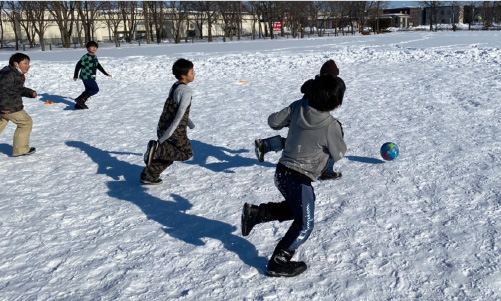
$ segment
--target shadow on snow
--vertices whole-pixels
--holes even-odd
[[[354,156],[346,156],[345,158],[351,161],[355,161],[363,163],[376,164],[386,163],[385,162],[385,161],[379,159],[366,157]]]
[[[83,142],[75,141],[66,141],[67,145],[84,151],[98,166],[97,173],[106,175],[112,179],[107,182],[109,196],[133,203],[141,209],[148,218],[161,224],[165,233],[192,245],[201,246],[206,245],[201,238],[212,238],[220,241],[226,249],[236,254],[246,264],[255,268],[263,274],[267,258],[259,257],[255,246],[242,237],[232,233],[238,229],[234,226],[223,222],[185,213],[192,205],[187,199],[177,194],[170,194],[171,200],[163,200],[148,194],[147,190],[138,180],[143,167],[119,160],[111,155],[143,155],[135,153],[104,151]]]
[[[0,145],[0,153],[2,153],[8,156],[11,156],[13,151],[13,147],[12,146],[8,144],[3,143],[1,144]]]
[[[45,93],[41,94],[37,94],[42,102],[51,101],[54,103],[62,103],[67,105],[67,107],[63,110],[74,110],[74,106],[75,104],[74,100],[68,97],[58,95],[54,95]]]
[[[191,144],[194,154],[192,159],[184,162],[185,164],[196,165],[203,167],[215,172],[234,173],[234,172],[231,168],[248,166],[259,165],[266,167],[275,167],[275,164],[267,162],[261,163],[255,158],[246,158],[241,156],[240,154],[249,152],[248,149],[233,150],[228,148],[215,146],[196,140],[191,140]],[[211,158],[215,159],[219,162],[206,163]]]

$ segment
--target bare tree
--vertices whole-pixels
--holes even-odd
[[[202,39],[203,37],[203,25],[205,21],[206,23],[206,16],[203,7],[203,3],[199,1],[191,1],[187,3],[187,7],[192,11],[191,13],[194,18],[194,23],[199,33],[199,38]]]
[[[224,25],[224,31],[223,40],[225,43],[228,36],[232,41],[235,34],[240,38],[240,26],[242,18],[241,15],[241,3],[238,1],[234,1],[230,2],[217,2],[218,9]]]
[[[31,27],[34,32],[38,35],[39,39],[39,43],[42,51],[45,51],[45,43],[44,38],[45,32],[49,25],[46,19],[46,15],[47,3],[40,1],[21,1],[20,4],[26,16],[26,24]],[[33,40],[33,44],[35,44],[35,39],[32,35]]]
[[[292,36],[295,38],[298,37],[305,38],[305,29],[308,25],[310,12],[304,7],[308,7],[309,2],[305,1],[294,1],[290,3],[290,11],[289,9],[290,15],[289,22]]]
[[[162,1],[148,1],[147,3],[149,7],[149,11],[151,18],[151,23],[155,30],[155,35],[157,43],[160,44],[164,32],[163,29],[165,17],[164,12],[164,2]]]
[[[175,43],[180,43],[181,39],[181,30],[184,22],[187,18],[187,14],[186,3],[183,1],[171,1],[170,6],[166,14],[168,20],[172,23],[172,27],[170,28],[171,34],[173,38]]]
[[[3,38],[4,34],[3,23],[3,15],[2,10],[3,12],[4,1],[0,1],[0,49],[3,49]]]
[[[47,1],[48,10],[53,17],[57,25],[58,25],[61,36],[62,41],[62,45],[65,49],[71,47],[71,36],[72,36],[75,19],[75,2],[71,1]]]
[[[309,21],[308,22],[309,32],[310,34],[314,34],[316,29],[318,35],[321,36],[322,34],[323,33],[318,30],[318,22],[320,11],[321,11],[323,7],[321,2],[315,1],[313,2],[309,2],[306,8],[308,12],[308,17]]]
[[[35,29],[33,28],[30,20],[28,20],[28,12],[29,8],[22,3],[26,2],[18,2],[17,4],[13,4],[10,0],[9,5],[12,10],[19,12],[13,14],[22,29],[24,29],[30,48],[34,48],[36,45],[35,37],[36,33]],[[16,2],[18,1],[13,1]]]
[[[256,24],[258,27],[258,29],[257,34],[260,39],[262,34],[260,19],[261,20],[262,18],[261,9],[259,3],[257,2],[248,2],[244,3],[244,5],[252,17],[251,33],[251,37],[253,40],[256,39]]]
[[[111,31],[110,37],[112,36],[116,47],[120,47],[119,36],[119,30],[118,32],[119,27],[122,22],[122,13],[119,6],[120,5],[118,1],[106,1],[101,7],[102,15],[108,27]]]
[[[212,1],[201,1],[200,3],[200,7],[205,15],[206,16],[208,32],[208,42],[212,42],[213,41],[213,37],[212,30],[213,24],[217,19],[219,15],[218,14],[217,5],[216,7],[216,2]]]
[[[343,3],[341,3],[337,1],[332,1],[334,2],[326,2],[325,9],[326,12],[328,12],[327,16],[333,19],[333,24],[334,32],[337,37],[338,34],[338,29],[342,26],[343,22],[342,23],[344,17],[343,12],[343,7],[344,7]]]
[[[429,15],[427,16],[429,20],[430,24],[430,31],[433,31],[433,24],[437,25],[437,10],[440,5],[439,1],[423,1],[421,2],[420,2],[422,6],[429,8]],[[437,28],[438,27],[435,27],[435,31]]]
[[[124,27],[124,38],[126,42],[130,42],[134,39],[134,35],[136,28],[137,23],[138,7],[138,1],[118,1],[118,7],[122,16],[123,25]]]
[[[5,15],[6,15],[8,19],[12,24],[14,32],[15,40],[15,46],[16,50],[19,50],[19,41],[21,37],[21,32],[19,22],[18,20],[20,19],[19,12],[18,2],[10,1],[6,2],[7,6],[6,7],[7,9],[4,8]]]
[[[143,6],[143,15],[144,25],[146,33],[146,43],[149,44],[151,43],[151,38],[150,21],[149,6],[146,1],[144,1],[142,2]]]
[[[94,28],[96,24],[96,20],[99,10],[99,8],[102,3],[94,1],[75,1],[76,9],[79,16],[79,21],[81,22],[83,31],[84,31],[84,35],[85,43],[90,42],[88,41],[94,40]]]

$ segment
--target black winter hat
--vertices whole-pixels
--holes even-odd
[[[337,66],[333,60],[329,60],[323,64],[320,70],[320,75],[328,74],[329,75],[338,76],[339,74],[339,70]]]
[[[344,94],[346,87],[344,81],[339,77],[331,75],[321,75],[316,77],[314,81],[313,87],[311,92],[312,96],[309,100],[309,105],[314,108],[320,111],[330,111],[341,105],[343,101]]]

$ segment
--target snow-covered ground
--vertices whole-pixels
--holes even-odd
[[[24,99],[26,109],[33,119],[32,146],[38,147],[35,155],[11,158],[14,125],[10,123],[0,137],[0,300],[458,300],[492,300],[501,299],[501,194],[499,185],[501,156],[501,32],[461,32],[400,32],[381,35],[269,40],[223,43],[125,46],[119,49],[103,44],[97,53],[103,66],[114,78],[97,75],[101,91],[88,102],[90,110],[74,111],[73,100],[82,90],[83,84],[72,80],[74,66],[85,50],[28,51],[32,61],[25,85],[38,91],[39,99]],[[290,280],[265,277],[267,260],[290,224],[275,222],[256,226],[248,238],[240,235],[240,216],[243,203],[282,201],[273,183],[274,167],[281,153],[267,154],[265,163],[258,163],[252,147],[254,139],[287,134],[285,130],[276,132],[267,127],[267,116],[300,98],[300,84],[316,75],[325,60],[334,58],[347,85],[344,105],[332,114],[342,121],[349,153],[334,166],[344,174],[341,180],[314,183],[317,196],[315,228],[310,239],[299,249],[295,257],[308,263],[307,272]],[[189,161],[172,165],[163,175],[163,186],[141,186],[139,180],[146,143],[156,135],[156,125],[170,86],[175,80],[171,73],[172,63],[181,56],[194,61],[196,74],[191,116],[197,128],[189,131],[195,156]],[[395,161],[383,162],[378,149],[387,140],[398,144],[401,156]],[[5,66],[12,51],[0,51],[0,60]]]

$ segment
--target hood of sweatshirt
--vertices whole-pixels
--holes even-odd
[[[314,129],[321,128],[326,126],[332,122],[332,117],[330,112],[323,112],[309,106],[308,102],[305,98],[301,104],[300,113],[300,117],[297,122],[297,125],[305,129]]]

